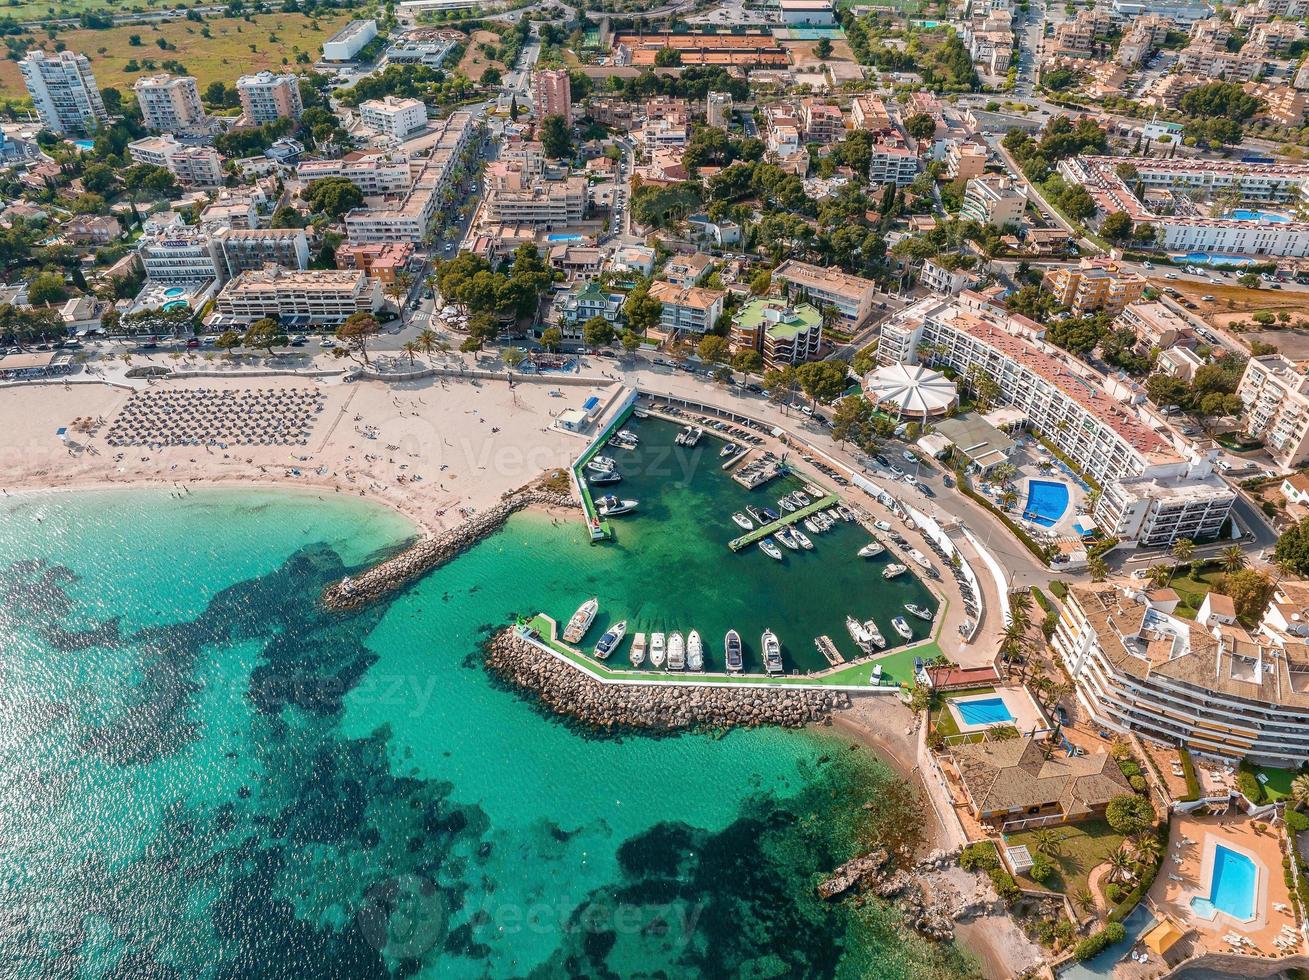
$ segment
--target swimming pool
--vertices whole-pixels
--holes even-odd
[[[1064,514],[1069,502],[1069,490],[1066,483],[1054,481],[1033,480],[1028,481],[1028,497],[1023,514],[1025,518],[1046,527],[1053,527]]]
[[[965,723],[970,726],[1012,723],[1017,720],[1009,711],[1003,699],[998,696],[969,700],[955,701],[954,706]]]
[[[1291,222],[1290,217],[1281,213],[1242,209],[1235,209],[1228,212],[1227,217],[1236,220],[1249,220],[1280,224]]]
[[[547,234],[546,240],[552,242],[568,242],[581,241],[585,236],[578,234]]]
[[[186,290],[180,287],[171,287],[163,291],[163,295],[169,298],[181,296],[185,294]]]
[[[1191,908],[1199,916],[1212,920],[1219,910],[1242,922],[1254,919],[1258,873],[1255,863],[1249,856],[1217,843],[1215,847],[1211,877],[1210,895],[1206,898],[1197,896],[1191,900]]]
[[[95,141],[88,139],[78,139],[72,141],[74,145],[84,152],[94,149]]]
[[[172,300],[163,304],[161,308],[163,312],[169,312],[180,309],[185,309],[189,308],[188,301],[179,299],[177,300]]]
[[[1180,261],[1186,264],[1199,265],[1228,266],[1241,266],[1255,263],[1255,259],[1247,257],[1218,255],[1202,252],[1194,252],[1174,257],[1176,261]]]

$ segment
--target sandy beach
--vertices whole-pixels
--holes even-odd
[[[320,391],[323,406],[312,422],[304,445],[109,445],[109,432],[134,393],[125,387],[99,383],[12,386],[0,389],[0,414],[7,420],[0,433],[3,490],[91,489],[125,485],[246,484],[285,485],[366,496],[396,509],[424,530],[433,531],[460,522],[467,508],[480,509],[553,468],[567,466],[586,445],[585,438],[552,427],[551,416],[593,394],[607,398],[605,388],[564,387],[562,397],[551,397],[548,385],[522,383],[514,385],[454,378],[433,378],[399,384],[364,381],[348,383],[291,377],[257,378],[228,377],[161,381],[143,391],[257,391],[270,398],[281,388]],[[99,422],[88,433],[73,428],[77,418]]]

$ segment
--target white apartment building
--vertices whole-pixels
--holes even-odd
[[[37,49],[29,52],[19,63],[24,83],[45,128],[56,133],[90,133],[108,122],[108,116],[88,59],[83,55],[67,50],[54,54]]]
[[[858,327],[869,317],[873,309],[876,285],[873,281],[844,273],[838,269],[826,268],[793,260],[786,260],[772,272],[772,281],[785,289],[795,298],[804,298],[820,310],[829,305],[834,307],[847,327]]]
[[[1184,459],[1148,425],[1103,390],[1091,368],[1041,341],[1044,328],[1027,318],[994,307],[981,295],[966,291],[956,300],[925,299],[898,313],[883,326],[877,355],[880,363],[919,363],[919,349],[931,350],[926,362],[932,367],[948,366],[963,377],[976,370],[996,381],[1002,400],[1022,411],[1026,421],[1103,490],[1093,515],[1105,534],[1151,546],[1167,544],[1180,537],[1198,538],[1218,535],[1236,495],[1212,470],[1212,457],[1195,454]]]
[[[939,294],[946,295],[956,295],[973,283],[974,276],[971,271],[962,269],[950,270],[929,259],[923,262],[919,277],[920,284]]]
[[[919,161],[917,153],[908,147],[904,141],[897,136],[880,136],[875,139],[870,148],[870,160],[869,181],[875,185],[892,184],[901,187],[911,184],[917,174]]]
[[[286,324],[339,324],[355,313],[363,311],[375,313],[381,309],[384,301],[381,281],[369,278],[363,271],[337,270],[286,271],[274,266],[263,270],[243,272],[224,286],[217,296],[217,312],[224,323],[251,323],[265,317],[276,318]]]
[[[201,282],[213,279],[221,284],[244,271],[263,269],[271,263],[292,270],[307,270],[310,258],[307,236],[303,229],[240,229],[206,223],[198,226],[177,226],[141,239],[138,244],[138,253],[148,279],[163,283]]]
[[[202,282],[219,278],[220,262],[212,248],[212,231],[195,225],[169,228],[157,234],[143,237],[138,242],[137,250],[147,279],[163,283]]]
[[[477,128],[477,123],[472,113],[459,111],[434,124],[423,139],[428,150],[426,156],[410,162],[417,171],[408,190],[400,197],[371,202],[346,214],[345,222],[350,243],[397,242],[421,243],[428,238],[434,221],[440,210],[453,204],[454,179],[470,141]]]
[[[361,19],[351,21],[323,44],[323,57],[324,61],[339,62],[350,61],[370,42],[377,37],[378,33],[376,21],[372,19]]]
[[[253,124],[262,125],[280,118],[298,119],[303,111],[298,78],[292,74],[277,74],[267,71],[262,71],[255,74],[238,77],[236,85],[244,116]]]
[[[175,76],[164,73],[138,79],[133,86],[146,128],[160,132],[173,133],[204,132],[208,127],[208,122],[195,78],[190,76]]]
[[[703,334],[715,326],[722,314],[725,292],[696,286],[684,287],[662,281],[657,281],[649,288],[649,295],[663,303],[660,322],[661,329],[669,333],[684,333]]]
[[[188,146],[177,141],[171,134],[161,136],[147,137],[128,143],[129,156],[136,162],[165,168],[174,174],[180,184],[187,187],[218,187],[223,185],[225,177],[222,166],[223,158],[212,146]]]
[[[1236,393],[1245,405],[1245,432],[1251,436],[1262,439],[1266,449],[1283,469],[1295,469],[1309,462],[1309,377],[1297,370],[1294,363],[1282,355],[1277,353],[1249,359]]]
[[[390,136],[400,141],[425,128],[427,120],[427,107],[420,99],[402,99],[389,95],[379,100],[366,100],[359,105],[362,123],[376,132]]]
[[[1294,768],[1309,758],[1309,657],[1301,635],[1280,632],[1268,621],[1276,619],[1276,599],[1265,619],[1265,633],[1252,635],[1239,626],[1215,622],[1209,627],[1173,614],[1177,599],[1105,585],[1071,587],[1051,643],[1076,686],[1076,696],[1095,724],[1113,731],[1132,732],[1203,755]]]
[[[308,161],[297,166],[297,176],[307,186],[317,181],[329,178],[345,178],[355,185],[365,196],[396,195],[406,193],[413,184],[414,174],[410,162],[402,156],[379,155],[348,160],[342,159]]]
[[[588,200],[588,185],[584,177],[569,177],[562,180],[527,179],[517,167],[507,164],[491,164],[485,172],[487,195],[483,222],[491,224],[520,224],[546,229],[560,228],[579,223],[584,217]]]
[[[978,176],[967,181],[960,217],[995,227],[1003,227],[1008,224],[1020,224],[1027,202],[1026,194],[1007,178],[1000,176]]]

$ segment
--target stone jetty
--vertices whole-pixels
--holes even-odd
[[[849,698],[844,692],[726,685],[603,683],[507,629],[495,635],[485,647],[485,665],[505,683],[533,694],[545,708],[602,731],[708,729],[762,726],[800,727],[827,719],[832,712],[849,706]]]
[[[557,507],[579,507],[578,502],[569,495],[535,487],[513,491],[492,507],[474,514],[464,522],[418,542],[400,554],[377,565],[356,577],[348,577],[325,588],[321,599],[326,608],[336,610],[354,609],[369,604],[410,581],[444,564],[503,526],[512,514],[528,506]]]

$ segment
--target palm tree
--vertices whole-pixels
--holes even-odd
[[[1122,882],[1131,876],[1132,860],[1125,850],[1121,847],[1107,854],[1107,861],[1110,866],[1107,876],[1111,882]]]
[[[1224,570],[1230,573],[1238,571],[1246,567],[1248,560],[1244,551],[1239,545],[1233,545],[1226,548],[1221,552],[1220,557]]]
[[[1033,599],[1030,591],[1021,590],[1009,593],[1009,607],[1011,616],[1018,619],[1020,612],[1024,621],[1030,622],[1030,613],[1033,603]]]
[[[1152,566],[1147,570],[1147,578],[1153,588],[1162,588],[1171,579],[1172,573],[1172,568],[1164,564],[1160,563]]]
[[[1171,553],[1175,561],[1174,572],[1181,563],[1187,562],[1193,557],[1195,549],[1193,540],[1187,538],[1179,538],[1172,545]]]
[[[1090,559],[1088,565],[1091,577],[1093,582],[1103,582],[1108,574],[1108,567],[1103,558],[1098,556]]]
[[[1018,494],[1014,489],[1010,488],[1004,490],[1000,496],[1001,503],[1007,510],[1011,510],[1018,500]]]
[[[1082,887],[1072,892],[1071,899],[1080,910],[1085,913],[1091,911],[1095,906],[1094,897],[1088,888]]]
[[[1037,853],[1055,857],[1061,853],[1063,837],[1059,832],[1049,828],[1043,828],[1034,832],[1033,839]]]
[[[1294,778],[1291,783],[1291,795],[1292,799],[1298,807],[1304,807],[1309,805],[1309,775],[1302,774]]]
[[[1130,841],[1133,854],[1136,859],[1144,863],[1152,862],[1158,858],[1162,848],[1158,837],[1150,833],[1144,833],[1133,837]]]
[[[415,357],[419,350],[419,345],[414,341],[407,341],[402,346],[402,352],[409,358],[412,367],[415,361]]]
[[[430,363],[432,352],[439,339],[437,334],[428,327],[420,332],[416,339],[417,348],[423,351]]]

